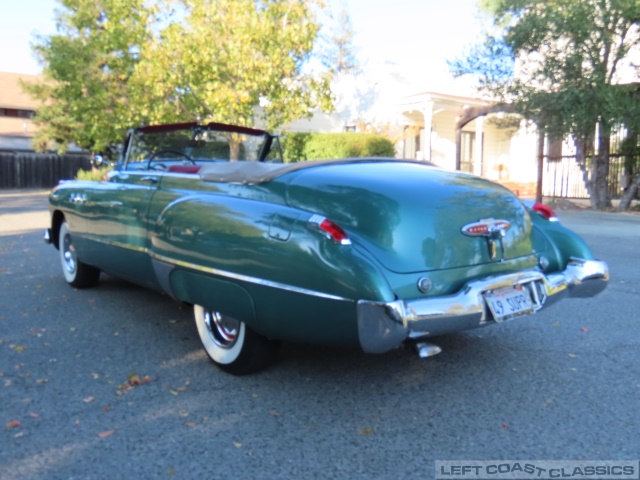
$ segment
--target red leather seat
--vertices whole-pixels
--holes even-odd
[[[168,168],[167,172],[182,173],[195,174],[199,172],[201,165],[172,165]]]

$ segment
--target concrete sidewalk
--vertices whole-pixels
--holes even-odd
[[[0,234],[26,232],[36,230],[44,230],[49,225],[49,217],[48,200],[49,190],[9,190],[5,191],[0,191]]]

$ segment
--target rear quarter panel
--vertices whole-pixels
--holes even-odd
[[[151,242],[152,254],[156,259],[177,266],[169,275],[172,293],[182,301],[199,304],[240,318],[264,335],[290,340],[301,340],[327,344],[354,344],[357,340],[355,302],[360,299],[391,301],[394,296],[379,268],[354,246],[337,244],[306,225],[312,213],[275,203],[219,193],[200,193],[175,198],[159,215]]]

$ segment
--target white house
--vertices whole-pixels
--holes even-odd
[[[537,176],[537,136],[535,130],[527,126],[525,122],[519,122],[508,128],[499,125],[504,119],[504,113],[498,112],[476,117],[461,127],[459,160],[456,149],[457,135],[456,130],[463,119],[476,116],[469,114],[472,109],[480,110],[484,107],[491,107],[492,103],[481,99],[434,92],[423,92],[402,98],[398,107],[399,115],[398,120],[407,132],[401,146],[402,157],[430,161],[443,168],[454,170],[458,167],[463,171],[504,183],[524,196],[530,196],[534,193]]]

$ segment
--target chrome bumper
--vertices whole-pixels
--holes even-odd
[[[361,348],[368,353],[383,353],[398,346],[407,339],[436,336],[497,323],[486,305],[485,293],[501,288],[521,286],[528,289],[534,306],[534,312],[565,297],[593,297],[605,289],[609,279],[609,271],[606,262],[573,258],[563,272],[547,275],[539,271],[528,271],[496,276],[470,282],[456,294],[448,296],[407,301],[400,300],[384,303],[362,301],[358,302],[358,329]]]

